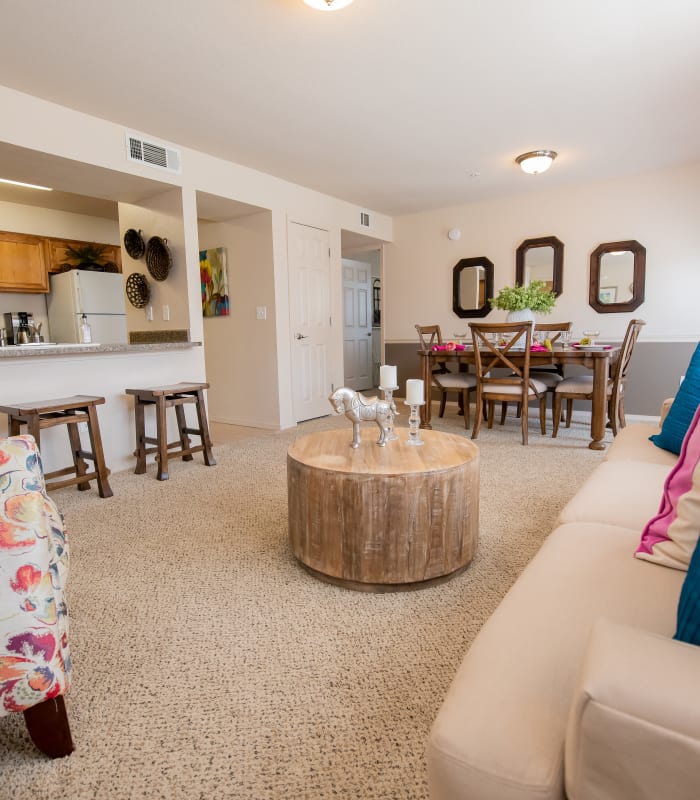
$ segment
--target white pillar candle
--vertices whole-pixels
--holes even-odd
[[[417,379],[408,379],[406,385],[406,402],[410,404],[420,404],[424,402],[424,384],[423,380]]]
[[[394,388],[397,384],[397,366],[383,365],[380,368],[380,386],[384,388]]]

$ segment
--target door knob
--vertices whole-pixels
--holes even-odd
[[[370,333],[369,331],[367,334],[368,337],[371,337],[372,335],[371,331]]]
[[[299,340],[307,338],[310,338],[307,336],[303,335],[299,333],[296,334],[296,339]]]

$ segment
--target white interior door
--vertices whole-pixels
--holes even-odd
[[[342,259],[343,273],[344,339],[344,382],[347,387],[362,391],[372,388],[372,287],[371,264],[349,259]]]
[[[330,298],[330,255],[328,231],[290,222],[288,228],[290,303],[292,386],[295,418],[297,422],[327,415],[332,411],[328,399],[331,392],[331,384],[328,377],[328,357],[331,339]]]

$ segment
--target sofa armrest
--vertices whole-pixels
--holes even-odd
[[[667,398],[662,402],[659,424],[659,428],[661,428],[675,398]]]
[[[697,686],[700,669],[700,647],[601,619],[593,630],[569,717],[565,745],[565,780],[568,800],[589,800],[605,798],[634,798],[638,800],[696,800],[700,784],[700,693]]]

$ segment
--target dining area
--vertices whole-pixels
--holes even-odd
[[[629,323],[623,343],[607,343],[589,335],[571,342],[571,323],[537,323],[532,322],[470,323],[465,334],[444,342],[439,326],[416,326],[419,341],[418,370],[424,385],[440,391],[440,417],[445,413],[445,401],[450,391],[459,391],[466,427],[473,416],[472,438],[477,439],[483,422],[492,427],[496,403],[501,403],[501,425],[510,404],[515,404],[520,415],[523,444],[529,443],[527,406],[534,401],[539,404],[540,435],[547,434],[546,415],[547,396],[551,395],[551,436],[556,439],[564,407],[567,427],[571,424],[573,400],[590,401],[590,450],[605,450],[605,431],[609,425],[615,435],[624,424],[624,391],[633,349],[644,324],[643,320],[634,319]],[[421,408],[421,428],[432,429],[432,404],[428,401]],[[576,375],[566,376],[568,367],[577,367]],[[472,402],[474,407],[473,415],[468,407]]]

